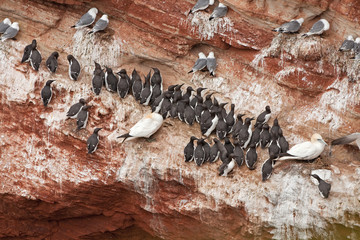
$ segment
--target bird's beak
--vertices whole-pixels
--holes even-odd
[[[329,145],[322,139],[320,139],[318,140],[326,145]]]

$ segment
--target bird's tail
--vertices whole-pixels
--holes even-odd
[[[74,25],[72,26],[71,27],[71,28],[75,28],[77,26]]]
[[[215,73],[214,72],[210,72],[210,76],[215,76]]]
[[[277,28],[271,30],[274,32],[279,32],[279,29]]]
[[[304,33],[306,34],[302,34],[301,37],[308,37],[309,36],[308,33]]]
[[[128,138],[132,136],[128,133],[127,133],[125,134],[124,134],[120,136],[116,137],[119,138],[124,138],[124,141],[123,139],[122,143]]]
[[[94,31],[90,31],[89,33],[88,31],[88,34],[92,34],[93,32]]]
[[[192,70],[191,70],[187,73],[192,73],[194,71]]]
[[[210,16],[209,21],[213,19],[215,18],[212,16]]]
[[[192,12],[192,9],[191,9],[188,14],[189,16]]]

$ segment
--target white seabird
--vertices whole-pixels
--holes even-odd
[[[161,114],[153,112],[149,114],[144,117],[139,121],[130,129],[129,133],[124,134],[118,137],[119,138],[124,138],[123,142],[127,139],[129,140],[141,137],[148,138],[156,132],[161,126],[163,122],[163,118]]]
[[[97,8],[92,8],[85,14],[84,14],[76,24],[71,27],[77,29],[91,25],[95,20],[96,16],[98,12]]]
[[[283,24],[279,27],[272,30],[272,31],[286,33],[294,33],[298,32],[304,21],[303,17],[298,19],[294,19],[289,22]]]
[[[339,51],[343,51],[344,52],[349,51],[353,49],[355,44],[354,39],[352,35],[349,35],[346,40],[344,40],[340,48],[339,47]]]
[[[354,141],[355,141],[360,151],[360,132],[356,132],[334,140],[331,142],[331,146],[338,145],[348,144]]]
[[[279,160],[286,160],[290,159],[303,160],[313,160],[317,158],[323,151],[325,147],[326,143],[319,134],[316,133],[311,136],[311,141],[307,141],[302,143],[297,144],[287,151],[287,153],[280,153],[280,158],[276,159]]]
[[[228,11],[228,7],[225,5],[221,3],[219,3],[218,7],[215,8],[209,19],[210,20],[217,18],[221,18],[225,16],[226,15]]]
[[[95,33],[99,31],[103,31],[108,25],[109,24],[108,15],[104,14],[95,24],[91,31],[87,34]]]
[[[13,22],[15,23],[12,23],[10,27],[6,29],[6,31],[4,33],[1,37],[1,41],[3,42],[8,39],[14,38],[17,34],[19,30],[19,24],[17,22]]]
[[[325,31],[329,30],[330,26],[329,22],[325,19],[321,19],[315,23],[309,31],[309,32],[302,35],[304,37],[312,35],[320,35]]]
[[[196,4],[194,6],[190,11],[189,14],[193,13],[200,10],[205,10],[209,5],[213,5],[214,4],[214,0],[198,0]]]
[[[4,33],[11,25],[11,20],[10,22],[9,18],[5,18],[0,24],[0,33]]]
[[[216,59],[213,52],[210,52],[207,58],[207,68],[210,73],[211,76],[215,76],[215,70],[217,65],[216,63]]]
[[[195,72],[193,73],[197,72],[196,71],[204,69],[207,65],[207,59],[204,53],[200,52],[198,55],[199,57],[192,68],[193,69],[188,72],[189,73]]]

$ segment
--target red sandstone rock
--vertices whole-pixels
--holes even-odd
[[[269,182],[262,183],[259,168],[267,157],[267,151],[259,151],[259,161],[255,171],[236,167],[228,179],[217,175],[218,164],[206,164],[200,168],[183,162],[182,150],[191,135],[200,136],[198,123],[191,127],[176,120],[166,120],[164,126],[153,136],[157,141],[149,142],[142,139],[120,144],[116,139],[149,111],[148,107],[141,106],[130,96],[123,100],[103,90],[99,98],[92,95],[90,85],[94,60],[115,69],[126,68],[130,73],[134,67],[143,75],[156,66],[161,70],[165,87],[180,82],[217,91],[215,95],[221,101],[230,101],[236,104],[236,112],[254,116],[259,114],[268,103],[277,117],[291,146],[310,137],[313,132],[319,132],[327,142],[344,134],[359,131],[360,102],[359,83],[349,83],[346,77],[358,77],[358,66],[345,55],[336,51],[345,34],[356,33],[358,4],[355,0],[341,1],[225,1],[231,8],[226,18],[210,24],[207,19],[215,5],[209,11],[186,16],[195,1],[73,1],[69,0],[41,1],[3,1],[0,7],[0,17],[18,21],[21,29],[15,41],[8,41],[0,45],[0,157],[1,194],[0,199],[0,237],[19,239],[105,239],[110,233],[123,239],[139,238],[190,239],[308,238],[342,238],[348,235],[354,239],[360,237],[352,228],[358,224],[360,169],[357,149],[352,146],[335,146],[331,159],[324,151],[322,159],[312,164],[288,163],[278,164]],[[304,39],[295,36],[276,36],[271,29],[293,18],[305,17],[301,32],[307,31],[320,16],[330,19],[331,28],[324,38],[312,37]],[[42,62],[40,72],[35,72],[26,64],[19,64],[23,49],[34,37],[45,60],[55,49],[60,53],[58,74],[50,75]],[[88,36],[86,30],[69,29],[90,7],[97,7],[100,12],[109,14],[110,24],[106,33]],[[75,120],[65,120],[66,110],[80,97],[85,97],[92,106],[87,128],[76,133]],[[218,59],[217,78],[211,78],[205,73],[187,74],[199,52],[213,51]],[[321,199],[308,177],[310,171],[319,168],[331,169],[332,191],[326,201]],[[75,54],[83,67],[78,83],[69,81],[66,54]],[[46,110],[41,104],[40,90],[49,78],[57,80],[54,84],[54,97]],[[86,154],[86,140],[96,126],[101,126],[99,147],[95,154]]]

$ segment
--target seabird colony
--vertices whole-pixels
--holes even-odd
[[[225,110],[226,103],[219,103],[211,91],[203,95],[204,88],[194,89],[189,85],[183,93],[181,89],[183,84],[170,85],[166,91],[163,90],[163,80],[159,69],[153,68],[154,73],[151,77],[151,69],[143,82],[134,68],[130,78],[124,68],[115,74],[112,69],[105,65],[105,73],[99,63],[94,62],[95,66],[92,82],[92,90],[95,95],[101,94],[102,85],[105,85],[107,90],[118,94],[120,98],[125,98],[129,93],[133,95],[135,100],[146,106],[150,104],[152,113],[146,115],[127,132],[118,137],[127,140],[138,138],[150,138],[162,125],[166,118],[176,118],[190,125],[199,122],[201,133],[207,138],[198,138],[192,135],[184,150],[184,156],[185,162],[195,161],[196,165],[200,166],[206,162],[213,163],[220,159],[222,163],[218,170],[220,176],[227,176],[236,166],[241,167],[244,162],[250,170],[255,170],[258,159],[257,149],[260,145],[262,149],[268,148],[270,158],[264,162],[261,168],[263,182],[269,179],[276,161],[293,159],[302,160],[313,160],[319,157],[327,144],[318,133],[313,134],[310,141],[297,144],[289,149],[289,144],[286,140],[277,118],[273,119],[273,124],[271,128],[268,123],[271,117],[271,111],[270,106],[266,106],[264,111],[258,115],[253,129],[251,122],[256,119],[252,117],[243,118],[246,114],[235,114],[235,104],[231,104],[230,111]],[[77,131],[86,127],[89,116],[89,110],[91,106],[87,104],[85,99],[81,98],[71,106],[66,115],[69,118],[77,119]],[[214,52],[210,51],[207,57],[204,53],[200,52],[196,61],[189,73],[193,73],[207,69],[213,77],[217,66]],[[28,62],[35,71],[39,70],[42,58],[35,39],[25,47],[21,63]],[[1,41],[15,37],[19,29],[17,21],[13,23],[7,18],[0,23]],[[283,24],[272,31],[283,33],[298,33],[304,21],[303,17]],[[98,12],[95,7],[86,12],[73,27],[77,29],[87,27],[94,23]],[[80,62],[70,53],[67,57],[69,64],[68,71],[70,80],[77,81],[81,72]],[[318,35],[322,34],[329,29],[330,25],[327,20],[321,19],[313,25],[311,29],[301,36]],[[340,47],[339,51],[349,51],[354,50],[356,55],[360,55],[360,37],[355,40],[350,35]],[[89,154],[95,153],[99,143],[99,131],[103,128],[95,128],[92,135],[87,139],[87,149]],[[51,84],[56,80],[48,80],[41,91],[41,98],[45,107],[50,104],[53,94]],[[347,144],[356,141],[360,150],[360,133],[354,133],[332,141],[331,145]],[[104,14],[87,34],[94,34],[105,30],[109,23],[108,15]],[[46,61],[46,66],[51,73],[55,73],[58,67],[59,52],[53,52]],[[328,198],[331,185],[322,180],[317,174],[310,175],[317,180],[321,196]],[[208,21],[223,17],[227,14],[229,8],[220,2],[210,16]],[[194,7],[190,10],[190,14],[203,10],[214,4],[214,0],[198,0]],[[205,141],[212,133],[216,134],[212,146]],[[233,142],[228,138],[231,134]]]

